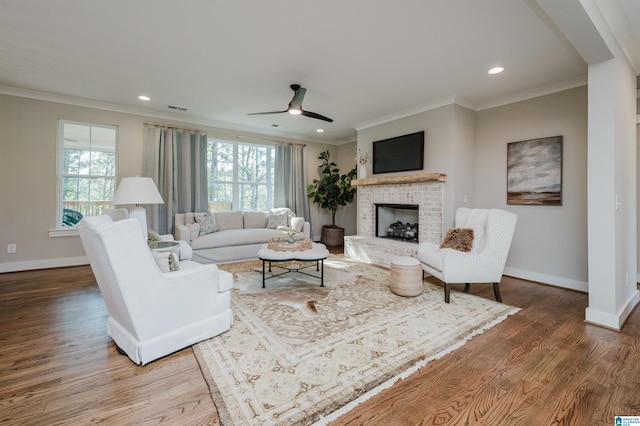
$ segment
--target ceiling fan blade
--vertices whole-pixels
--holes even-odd
[[[264,112],[250,113],[246,115],[261,115],[274,114],[285,113],[288,111],[286,110],[284,111],[278,111]]]
[[[296,90],[294,95],[289,105],[290,109],[292,107],[299,109],[301,109],[303,100],[306,92],[306,88],[300,88]]]
[[[329,118],[319,114],[313,112],[302,110],[301,115],[303,115],[311,118],[315,118],[321,120],[323,120],[329,122],[333,122],[333,119]]]

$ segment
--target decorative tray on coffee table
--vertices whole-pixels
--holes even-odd
[[[274,238],[268,241],[268,248],[272,250],[281,251],[296,251],[307,250],[312,248],[312,241],[307,238],[299,239],[295,239],[291,243],[288,238]]]

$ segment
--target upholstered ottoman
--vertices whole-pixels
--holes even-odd
[[[390,290],[394,293],[401,296],[417,296],[421,294],[423,290],[423,271],[420,263],[416,258],[402,256],[394,258],[391,263],[390,270]]]

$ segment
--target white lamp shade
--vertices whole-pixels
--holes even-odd
[[[163,204],[164,202],[152,178],[146,177],[124,177],[121,181],[114,195],[112,202],[113,205],[126,205],[159,204]]]

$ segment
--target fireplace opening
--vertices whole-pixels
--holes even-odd
[[[376,227],[375,234],[377,237],[415,243],[419,243],[419,231],[418,227],[419,219],[419,206],[408,204],[375,204],[375,223]]]

